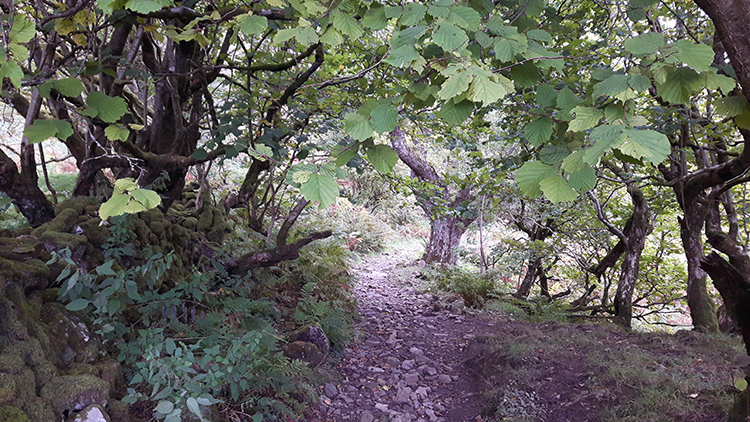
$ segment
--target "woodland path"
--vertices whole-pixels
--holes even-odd
[[[417,278],[417,272],[402,265],[411,259],[398,251],[367,258],[353,269],[358,278],[353,288],[358,304],[360,320],[356,327],[358,340],[350,344],[336,369],[340,376],[339,381],[326,384],[321,396],[321,403],[313,422],[340,422],[344,421],[367,422],[379,421],[402,422],[413,421],[452,422],[479,421],[482,406],[481,385],[464,364],[466,346],[471,339],[487,332],[488,323],[463,308],[447,306],[434,300],[431,294],[420,294],[419,289],[423,281]]]

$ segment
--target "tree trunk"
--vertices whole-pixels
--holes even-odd
[[[426,263],[442,263],[452,265],[456,264],[458,257],[457,250],[462,236],[467,228],[461,220],[457,218],[439,218],[432,221],[429,242],[422,258]]]
[[[542,256],[538,256],[530,260],[525,274],[523,279],[516,292],[514,296],[521,299],[525,299],[529,296],[531,288],[536,280],[539,273],[542,267]]]
[[[708,293],[706,272],[701,267],[701,261],[704,257],[702,237],[702,225],[704,218],[694,205],[689,205],[684,208],[685,218],[679,220],[681,231],[681,236],[687,262],[687,300],[694,329],[701,332],[714,333],[719,331],[719,327],[713,300]]]
[[[37,185],[36,181],[22,176],[18,171],[16,164],[0,149],[0,191],[4,192],[13,202],[32,227],[37,227],[44,223],[53,219],[55,215],[54,207]]]

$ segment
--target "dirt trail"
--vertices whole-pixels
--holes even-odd
[[[465,358],[464,350],[469,341],[477,335],[485,334],[488,323],[462,309],[452,309],[434,301],[430,294],[419,294],[418,289],[423,282],[416,278],[416,271],[409,271],[401,265],[411,259],[403,253],[395,252],[368,258],[354,269],[359,278],[354,287],[354,293],[358,301],[361,320],[357,325],[359,340],[351,344],[337,369],[341,377],[340,381],[327,384],[321,398],[320,408],[312,422],[345,421],[369,422],[378,421],[406,422],[411,421],[452,422],[477,421],[482,407],[479,383],[472,377],[463,362]]]

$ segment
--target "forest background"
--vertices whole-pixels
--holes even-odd
[[[747,198],[750,79],[750,5],[732,0],[658,1],[450,1],[412,2],[267,0],[259,2],[139,0],[29,2],[2,1],[2,76],[8,135],[0,155],[0,190],[5,201],[9,261],[4,296],[17,285],[28,299],[53,286],[68,312],[83,312],[128,369],[127,401],[153,401],[157,417],[175,421],[185,411],[200,417],[219,400],[214,395],[251,396],[258,416],[289,408],[259,392],[287,394],[298,368],[281,356],[268,314],[279,313],[277,323],[320,323],[333,345],[345,343],[345,300],[329,290],[343,274],[314,275],[315,260],[297,259],[309,247],[321,260],[344,260],[341,246],[362,251],[379,249],[382,231],[427,235],[423,261],[441,272],[475,269],[482,276],[444,278],[471,307],[507,293],[526,301],[537,289],[546,302],[565,301],[571,310],[608,318],[628,329],[635,324],[689,326],[706,333],[718,332],[717,301],[748,345],[750,338]],[[238,372],[266,374],[253,382],[240,375],[224,386],[213,365],[252,365]],[[153,371],[165,353],[171,359],[168,372]],[[155,312],[168,302],[175,312]],[[189,397],[176,394],[182,388],[196,393]]]

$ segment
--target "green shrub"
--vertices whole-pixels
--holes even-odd
[[[456,267],[438,267],[423,270],[423,274],[427,277],[428,281],[432,282],[437,290],[455,293],[461,296],[466,306],[471,307],[481,307],[490,298],[503,293],[497,289],[495,278],[498,275],[494,272],[477,273]]]
[[[386,238],[392,231],[390,226],[373,215],[364,207],[353,205],[346,199],[339,199],[334,205],[307,216],[302,225],[309,231],[326,230],[332,230],[335,238],[340,239],[345,247],[351,251],[364,253],[382,251],[386,243]]]

